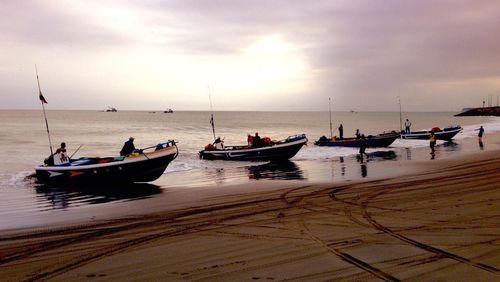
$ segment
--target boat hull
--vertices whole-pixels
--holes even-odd
[[[437,140],[450,140],[454,138],[456,134],[458,134],[463,129],[459,126],[455,127],[452,127],[437,131],[434,131],[434,134]],[[403,133],[402,132],[401,137],[404,139],[430,140],[431,131],[417,131],[419,132]]]
[[[242,148],[245,146],[238,146],[243,149],[232,149],[210,150],[203,150],[199,152],[200,158],[210,160],[224,160],[247,161],[282,161],[287,160],[295,156],[302,146],[306,144],[308,140],[304,134],[302,134],[291,139],[282,143],[271,146],[258,148]]]
[[[35,168],[37,179],[41,182],[79,182],[86,183],[90,182],[105,183],[121,183],[148,182],[156,180],[163,174],[170,162],[176,158],[178,153],[176,146],[159,150],[162,152],[155,152],[147,154],[143,154],[132,157],[128,157],[123,160],[100,164],[59,166],[40,166]]]
[[[366,141],[366,147],[388,147],[399,137],[399,133],[388,133],[386,134],[382,134],[374,136],[367,136]],[[346,138],[342,139],[337,139],[333,140],[331,139],[321,140],[321,139],[315,142],[315,145],[321,146],[340,147],[361,147],[364,141],[362,139],[350,138]]]

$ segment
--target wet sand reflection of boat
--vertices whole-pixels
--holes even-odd
[[[441,129],[437,127],[432,128],[431,130],[425,131],[417,131],[408,133],[402,132],[400,136],[404,139],[417,139],[426,140],[430,139],[430,136],[431,132],[434,132],[436,139],[441,140],[450,140],[463,129],[461,126],[457,125],[453,126],[450,126],[443,129]]]
[[[251,179],[259,180],[260,179],[286,180],[304,180],[303,172],[299,168],[294,162],[288,160],[281,162],[274,162],[268,163],[261,165],[248,167],[249,177]]]
[[[42,165],[35,168],[37,179],[42,182],[82,182],[115,183],[147,182],[155,180],[161,176],[170,162],[174,160],[178,154],[178,150],[175,141],[171,140],[167,142],[141,149],[125,157],[92,158],[86,157],[79,158],[60,165]]]
[[[279,161],[288,160],[297,154],[297,153],[308,140],[305,134],[298,134],[276,142],[269,146],[254,148],[250,148],[247,146],[226,146],[221,149],[217,149],[213,148],[200,151],[199,154],[200,158],[210,160],[228,160],[251,161],[262,161],[260,160]]]
[[[48,183],[35,184],[36,193],[42,195],[43,201],[52,204],[46,209],[65,209],[85,205],[89,205],[106,203],[124,200],[135,200],[147,198],[162,193],[162,189],[156,185],[148,183],[129,183],[117,185],[109,184],[100,185],[93,183],[90,185],[73,184],[69,185]]]
[[[322,146],[350,147],[360,147],[364,141],[362,139],[353,137],[340,139],[338,138],[333,139],[329,139],[324,136],[322,136],[319,140],[315,142],[315,145]],[[393,131],[389,133],[384,133],[376,135],[370,135],[366,136],[366,143],[367,147],[388,147],[399,137],[399,133]]]

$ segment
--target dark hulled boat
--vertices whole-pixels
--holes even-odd
[[[419,131],[407,133],[403,132],[401,133],[401,137],[404,139],[417,139],[426,140],[430,139],[431,132],[434,132],[436,139],[441,140],[450,140],[463,129],[461,126],[457,125],[455,126],[450,126],[443,129],[442,129],[435,127],[430,130],[426,131]]]
[[[362,143],[365,142],[367,147],[388,147],[400,136],[399,133],[393,131],[389,133],[384,133],[376,135],[368,135],[365,140],[358,138],[346,138],[338,139],[340,138],[330,139],[322,136],[319,140],[315,142],[315,145],[322,146],[352,147],[361,147]]]
[[[78,159],[71,160],[67,163],[58,165],[42,165],[35,168],[37,179],[42,182],[84,182],[117,183],[148,182],[158,179],[163,174],[169,163],[177,157],[178,151],[175,141],[172,140],[139,150],[127,156],[102,158],[83,157]]]
[[[226,160],[249,161],[281,161],[291,159],[300,150],[302,146],[306,144],[308,140],[305,134],[300,134],[298,135],[290,136],[286,139],[275,142],[271,145],[257,148],[250,148],[247,146],[226,146],[221,149],[206,149],[199,152],[200,158],[210,160]]]

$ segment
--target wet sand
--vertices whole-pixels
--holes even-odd
[[[117,205],[103,217],[55,224],[51,226],[11,230],[0,233],[0,277],[5,281],[49,279],[59,281],[73,281],[94,279],[111,280],[202,280],[225,281],[288,280],[303,281],[348,280],[352,281],[379,280],[457,280],[491,281],[500,279],[500,150],[495,149],[451,158],[408,162],[404,169],[380,178],[324,184],[318,184],[305,181],[262,181],[211,188],[166,191],[165,197],[127,204],[126,216],[120,216],[122,205]],[[400,162],[382,164],[386,169],[399,166]]]

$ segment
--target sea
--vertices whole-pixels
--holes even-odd
[[[136,148],[148,147],[169,140],[175,140],[179,149],[179,155],[168,167],[162,177],[145,188],[141,186],[122,188],[99,187],[97,192],[91,187],[82,188],[45,186],[36,182],[34,175],[34,167],[40,165],[50,153],[49,142],[44,116],[42,110],[0,110],[0,143],[4,149],[0,170],[0,229],[12,227],[21,218],[25,219],[34,214],[51,213],[95,205],[110,205],[117,202],[153,197],[168,188],[175,187],[179,189],[231,183],[266,180],[299,180],[313,182],[327,182],[371,176],[368,164],[356,165],[357,148],[319,147],[313,143],[322,136],[338,135],[337,127],[342,123],[345,137],[353,136],[357,128],[365,135],[370,135],[399,130],[402,121],[409,119],[412,123],[412,130],[429,129],[435,127],[443,128],[452,125],[461,125],[464,129],[452,142],[446,143],[439,140],[438,147],[442,157],[464,149],[460,145],[461,140],[476,136],[479,126],[483,126],[486,134],[500,131],[500,117],[454,117],[455,112],[385,112],[331,112],[295,112],[181,111],[166,114],[162,111],[127,111],[109,112],[90,110],[48,110],[46,114],[50,133],[50,141],[54,150],[63,142],[67,143],[68,154],[75,158],[116,156],[127,139],[134,136]],[[296,134],[305,134],[310,141],[290,161],[280,165],[258,162],[214,161],[200,159],[198,153],[206,144],[214,142],[214,135],[210,122],[213,113],[215,128],[215,136],[223,138],[225,145],[245,145],[248,135],[258,132],[261,137],[269,137],[273,140],[280,140]],[[396,140],[390,148],[368,148],[369,160],[374,162],[383,161],[422,159],[424,155],[415,153],[420,148],[428,148],[428,141],[416,140]],[[330,129],[330,117],[332,124],[332,133]]]

